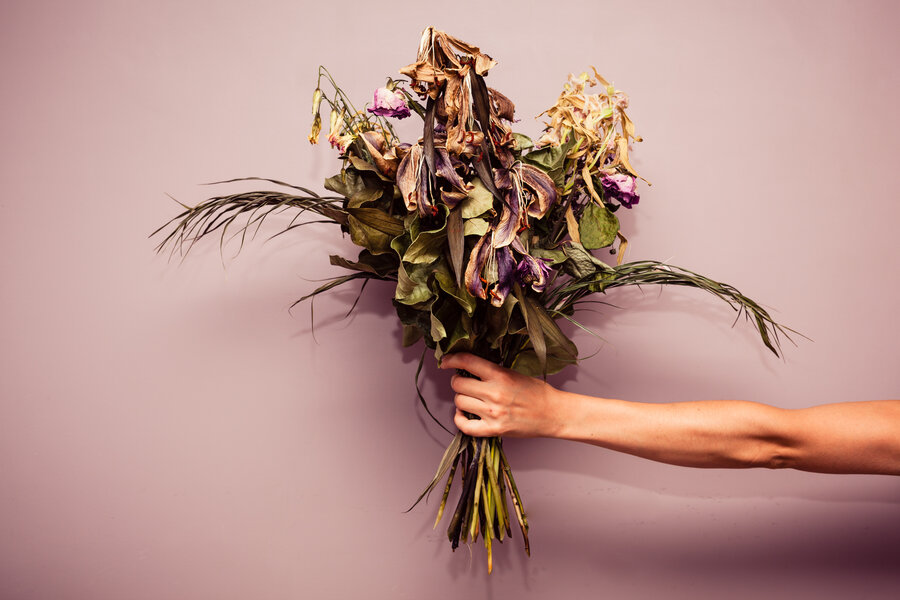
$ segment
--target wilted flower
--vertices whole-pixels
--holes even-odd
[[[391,90],[385,87],[375,89],[373,107],[366,109],[371,113],[380,116],[394,117],[400,119],[410,116],[411,112],[407,104],[404,94],[398,90]]]
[[[332,147],[338,149],[342,152],[345,152],[347,148],[354,140],[356,136],[349,131],[345,131],[344,114],[343,110],[340,111],[332,110],[330,117],[330,127],[328,139]]]
[[[358,137],[363,143],[371,157],[376,167],[381,174],[392,179],[396,177],[398,167],[400,160],[397,156],[393,147],[388,144],[383,134],[378,131],[366,131],[361,133]]]
[[[321,117],[319,111],[323,96],[321,89],[317,87],[313,95],[312,114],[314,115],[314,119],[308,139],[311,144],[317,144],[322,124]]]
[[[601,174],[600,181],[604,193],[604,197],[608,200],[615,200],[624,207],[630,208],[639,202],[639,196],[636,192],[636,183],[635,178],[630,175],[619,173],[609,175],[605,174]]]
[[[316,113],[314,119],[308,139],[311,144],[317,144],[319,135],[321,130],[322,123],[320,114]]]
[[[518,264],[516,270],[518,281],[523,285],[530,285],[534,291],[539,293],[543,291],[548,281],[551,270],[550,265],[542,259],[538,259],[526,254]]]
[[[315,115],[319,113],[320,108],[323,97],[323,94],[321,89],[317,87],[314,92],[313,98],[312,109],[312,113]]]
[[[497,270],[497,283],[490,289],[491,300],[491,304],[496,307],[501,307],[512,288],[516,278],[517,268],[512,252],[508,247],[497,248],[495,255]]]
[[[618,167],[633,175],[637,175],[628,159],[630,141],[642,141],[635,133],[634,124],[625,112],[629,97],[609,84],[593,67],[593,77],[584,72],[578,76],[570,75],[555,105],[545,112],[550,119],[543,135],[538,142],[539,146],[558,146],[568,138],[574,138],[575,144],[568,154],[569,158],[584,158],[588,165],[605,165],[611,168]],[[597,94],[588,93],[587,88],[599,85],[603,88]]]

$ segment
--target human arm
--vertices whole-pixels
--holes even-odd
[[[444,356],[441,367],[464,369],[479,379],[454,375],[451,385],[456,394],[456,424],[462,432],[475,436],[549,437],[579,441],[657,461],[683,466],[717,468],[744,468],[751,467],[787,468],[830,473],[871,473],[900,474],[900,401],[845,402],[800,409],[783,409],[753,402],[726,400],[670,403],[645,403],[593,397],[561,391],[543,381],[517,373],[469,354],[462,353]],[[468,420],[463,411],[479,416],[480,420]]]

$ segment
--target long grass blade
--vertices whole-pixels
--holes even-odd
[[[430,483],[420,495],[410,508],[404,512],[408,512],[414,508],[436,485],[451,466],[463,449],[462,445],[465,441],[466,436],[462,432],[458,432],[445,451],[440,462],[435,475]]]

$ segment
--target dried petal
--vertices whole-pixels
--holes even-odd
[[[497,247],[501,247],[509,245],[517,236],[523,217],[518,195],[514,190],[505,190],[501,192],[505,201],[501,213],[500,220],[494,227],[495,238],[493,243]]]
[[[419,184],[424,161],[423,150],[421,144],[416,144],[410,148],[399,164],[396,176],[397,185],[400,191],[407,209],[411,212],[417,209],[421,203],[422,191]]]
[[[388,158],[385,153],[385,141],[383,136],[380,132],[372,131],[369,131],[359,134],[379,171],[388,178],[392,179],[396,176],[399,163],[398,158]]]
[[[466,288],[474,297],[486,299],[487,295],[487,291],[485,287],[488,282],[482,279],[482,272],[491,253],[491,246],[488,241],[491,234],[488,231],[476,244],[471,251],[466,268],[464,280]]]
[[[522,165],[518,170],[521,176],[522,182],[533,192],[531,201],[527,204],[527,215],[537,218],[543,218],[551,207],[557,201],[558,195],[556,187],[553,181],[545,172],[538,168],[530,165]]]
[[[513,121],[515,108],[511,100],[493,88],[488,88],[488,89],[493,111],[498,117],[509,121]]]
[[[496,249],[495,255],[498,276],[496,284],[490,289],[491,300],[491,304],[496,307],[501,307],[516,280],[517,272],[517,267],[510,248],[507,246]]]
[[[448,183],[458,192],[463,193],[463,198],[472,187],[465,183],[454,168],[447,150],[442,148],[437,148],[435,154],[435,175]]]

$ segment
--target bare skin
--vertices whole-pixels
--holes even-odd
[[[701,468],[787,468],[826,473],[871,473],[900,475],[900,400],[891,400],[837,403],[801,409],[782,409],[754,402],[725,400],[656,404],[600,398],[561,391],[539,379],[527,377],[470,354],[460,353],[444,356],[440,367],[466,370],[479,379],[454,375],[451,382],[457,408],[454,422],[462,432],[472,436],[547,437],[579,441],[665,463]],[[471,421],[463,412],[481,417]]]

